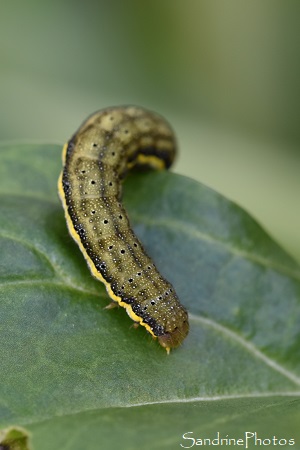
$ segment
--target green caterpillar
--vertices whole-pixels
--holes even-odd
[[[70,233],[79,246],[94,276],[104,283],[111,299],[126,309],[129,316],[136,322],[142,325],[169,353],[170,349],[179,346],[187,335],[189,330],[188,317],[186,310],[180,303],[172,285],[162,277],[136,237],[130,226],[126,211],[120,202],[121,196],[121,182],[128,170],[134,167],[148,167],[156,169],[169,168],[174,159],[176,148],[175,138],[170,127],[162,117],[139,107],[128,106],[111,108],[96,112],[87,119],[64,147],[63,152],[63,169],[58,182],[59,193],[65,212],[66,220]]]

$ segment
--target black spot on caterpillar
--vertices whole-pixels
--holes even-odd
[[[63,149],[63,169],[58,182],[59,193],[64,209],[69,232],[80,247],[93,275],[104,283],[110,297],[126,310],[129,316],[136,322],[144,326],[169,353],[170,349],[179,346],[189,332],[188,316],[185,308],[181,305],[172,285],[162,277],[136,237],[130,226],[127,214],[120,202],[121,196],[121,181],[128,170],[134,167],[144,167],[158,169],[169,168],[173,161],[176,149],[175,137],[168,123],[161,117],[142,108],[129,106],[110,108],[94,113],[84,122]]]

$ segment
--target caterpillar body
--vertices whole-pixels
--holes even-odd
[[[121,182],[128,170],[134,167],[160,169],[169,168],[173,161],[176,150],[175,137],[168,123],[158,115],[139,107],[128,106],[111,108],[99,111],[89,117],[65,145],[63,151],[63,169],[58,182],[59,193],[64,209],[69,232],[79,246],[94,276],[104,283],[111,299],[126,309],[129,316],[136,322],[142,325],[167,351],[180,345],[189,332],[188,316],[185,308],[181,305],[172,285],[162,277],[131,228],[127,214],[121,203]]]

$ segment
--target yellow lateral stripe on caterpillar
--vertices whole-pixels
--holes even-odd
[[[147,167],[159,170],[170,167],[175,157],[176,147],[175,137],[168,123],[161,117],[142,108],[130,106],[110,108],[96,112],[87,119],[63,148],[63,170],[58,181],[58,190],[64,209],[69,232],[80,248],[94,276],[104,283],[110,298],[126,309],[129,316],[136,322],[141,324],[167,351],[180,345],[189,332],[188,316],[185,308],[181,305],[172,285],[164,279],[146,253],[130,226],[127,214],[120,202],[122,186],[121,182],[128,170],[134,167]]]

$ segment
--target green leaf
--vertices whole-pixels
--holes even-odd
[[[37,449],[112,449],[121,443],[123,449],[171,449],[191,444],[191,440],[183,440],[182,434],[193,430],[195,438],[208,437],[214,438],[217,432],[238,439],[247,431],[256,432],[266,438],[278,437],[300,439],[298,428],[300,417],[300,268],[262,229],[245,211],[208,188],[187,178],[167,172],[130,175],[124,186],[124,201],[135,230],[162,273],[174,286],[190,317],[190,333],[181,347],[167,354],[142,327],[135,330],[123,309],[103,310],[109,300],[103,285],[92,278],[82,254],[68,233],[56,186],[61,166],[61,148],[53,145],[12,145],[0,147],[0,362],[0,426],[23,425],[31,431],[33,447]]]
[[[30,450],[29,443],[29,437],[27,431],[19,427],[11,427],[0,431],[0,450]]]

